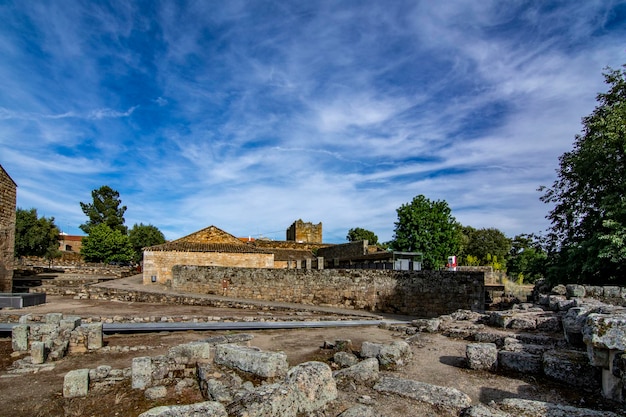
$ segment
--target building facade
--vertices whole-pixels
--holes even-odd
[[[314,224],[310,222],[304,222],[300,219],[292,224],[286,231],[286,241],[293,241],[303,243],[322,243],[322,223]]]

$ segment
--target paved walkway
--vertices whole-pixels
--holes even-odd
[[[375,313],[361,310],[349,309],[312,305],[261,300],[240,299],[208,294],[201,294],[178,291],[167,287],[161,284],[156,284],[144,285],[142,276],[141,274],[125,278],[112,280],[92,285],[97,287],[114,289],[120,291],[128,291],[146,293],[174,295],[178,295],[191,298],[206,299],[211,299],[226,302],[231,302],[235,303],[245,301],[246,304],[255,305],[262,307],[270,306],[279,309],[316,312],[338,315],[365,317],[372,319],[381,319],[409,321],[415,318],[413,317],[381,313]]]

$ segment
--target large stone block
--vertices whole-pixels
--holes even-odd
[[[29,326],[25,324],[21,324],[19,325],[13,326],[12,331],[12,349],[17,352],[24,352],[28,350],[28,344]]]
[[[46,349],[45,344],[46,343],[42,342],[35,341],[31,343],[31,356],[33,364],[41,364],[45,362],[46,356]]]
[[[495,343],[474,343],[466,345],[466,356],[468,367],[475,370],[487,370],[491,371],[495,370],[497,366],[498,352],[497,347]]]
[[[375,358],[368,358],[352,366],[334,372],[333,376],[341,387],[351,386],[353,384],[370,386],[379,379],[379,361]]]
[[[89,384],[89,369],[79,369],[77,370],[73,370],[67,373],[64,378],[63,391],[63,396],[66,398],[83,397],[88,394]]]
[[[523,352],[500,351],[498,354],[498,365],[500,369],[528,374],[540,374],[542,371],[542,362],[541,355],[534,354]]]
[[[132,389],[144,389],[152,385],[152,359],[149,357],[137,357],[132,360],[131,373]]]
[[[218,364],[237,369],[265,378],[273,378],[285,376],[287,372],[288,368],[287,358],[285,352],[266,352],[253,348],[230,344],[225,344],[216,346],[215,358],[214,361]]]
[[[214,346],[207,342],[192,342],[185,344],[175,346],[169,349],[168,356],[173,357],[183,357],[187,358],[191,360],[209,360],[213,358],[214,354]]]
[[[590,364],[586,353],[581,351],[569,350],[558,351],[553,350],[544,353],[542,358],[543,366],[543,371],[546,376],[563,383],[579,387],[592,389],[600,386],[597,369]]]
[[[441,407],[446,407],[458,409],[462,409],[471,406],[471,398],[466,394],[454,388],[444,387],[406,379],[391,377],[382,377],[374,387],[375,390],[384,393],[397,395]]]
[[[94,350],[102,348],[103,344],[103,327],[102,323],[92,323],[83,325],[87,331],[87,350]]]
[[[612,314],[610,315],[593,313],[589,314],[583,327],[583,340],[586,344],[590,344],[597,348],[626,351],[626,314]]]
[[[298,408],[298,413],[309,413],[322,408],[328,403],[337,398],[337,390],[336,383],[329,366],[325,363],[312,361],[300,364],[290,369],[283,383],[286,387],[290,387],[293,391],[294,400],[297,404]]]

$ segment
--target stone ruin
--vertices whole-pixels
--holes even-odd
[[[130,368],[116,369],[106,366],[70,371],[65,377],[63,393],[66,398],[85,396],[96,387],[130,379],[132,388],[142,390],[147,398],[163,398],[171,388],[178,392],[187,387],[199,389],[206,401],[198,404],[158,407],[143,413],[141,417],[203,415],[213,416],[325,416],[324,411],[341,391],[355,391],[364,386],[389,396],[416,401],[463,416],[475,417],[548,416],[598,416],[615,417],[615,413],[521,399],[509,398],[487,404],[473,404],[469,396],[459,390],[396,377],[395,372],[410,362],[413,347],[419,346],[425,334],[437,332],[448,337],[467,340],[465,364],[471,370],[543,376],[573,387],[599,392],[618,407],[625,404],[626,361],[626,308],[588,297],[599,293],[626,298],[626,291],[609,287],[589,291],[586,287],[570,285],[553,288],[551,293],[536,293],[537,304],[521,303],[509,310],[480,313],[463,310],[431,319],[418,319],[409,323],[380,325],[403,336],[403,340],[387,344],[364,342],[358,352],[354,350],[349,339],[325,343],[323,348],[335,351],[331,363],[309,362],[289,368],[283,352],[265,352],[250,346],[251,335],[241,334],[214,337],[173,347],[165,355],[135,357]],[[45,365],[69,353],[79,353],[102,348],[102,323],[82,323],[78,317],[49,314],[36,321],[24,315],[13,331],[13,349],[20,352],[30,352],[30,356],[16,362],[16,370]],[[383,416],[365,396],[361,396],[358,404],[340,413],[342,417]]]

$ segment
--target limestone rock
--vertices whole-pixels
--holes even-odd
[[[374,387],[374,389],[380,392],[394,394],[407,398],[427,403],[432,405],[457,409],[462,409],[471,406],[471,398],[466,394],[454,388],[443,387],[412,380],[392,377],[382,377]]]
[[[137,357],[133,358],[131,368],[132,375],[131,377],[132,381],[131,385],[133,389],[144,389],[152,385],[152,357]]]
[[[379,379],[379,361],[375,358],[369,358],[364,360],[353,366],[334,372],[333,375],[340,387],[345,387],[351,384],[363,385],[370,386]]]
[[[543,371],[545,375],[555,380],[571,385],[583,388],[593,389],[599,387],[599,378],[595,368],[590,364],[586,352],[570,350],[561,351],[553,350],[544,353],[542,358],[543,364]]]
[[[569,298],[582,298],[586,296],[586,291],[585,286],[581,285],[574,284],[570,284],[566,286],[566,296]]]
[[[353,366],[359,362],[357,356],[351,353],[341,351],[336,353],[333,357],[333,361],[338,365],[343,368]]]
[[[263,385],[250,392],[244,393],[227,406],[229,416],[234,417],[295,417],[299,415],[307,415],[325,407],[327,403],[333,400],[337,397],[336,385],[330,369],[326,364],[319,362],[306,362],[291,369],[282,383]]]
[[[488,370],[492,371],[496,369],[497,365],[498,353],[497,346],[493,343],[474,343],[466,345],[466,357],[469,369],[478,370]]]
[[[542,360],[540,355],[523,352],[500,351],[498,354],[498,365],[500,369],[529,374],[540,374],[542,371]]]
[[[64,377],[63,392],[63,397],[68,398],[83,397],[87,395],[89,387],[89,369],[79,369],[77,370],[73,370],[67,373]]]
[[[377,356],[380,366],[386,369],[397,369],[405,365],[410,359],[412,355],[411,349],[408,343],[404,341],[395,341],[390,344],[383,345],[378,355]]]
[[[425,332],[434,333],[438,331],[440,326],[441,320],[435,318],[432,319],[417,319],[412,321],[411,324],[415,327],[421,332]]]
[[[298,412],[303,412],[307,413],[322,408],[329,402],[337,398],[337,387],[330,368],[327,364],[320,362],[313,361],[300,364],[290,369],[284,381],[284,385],[292,388],[298,408]]]
[[[539,401],[510,398],[500,400],[497,404],[500,409],[513,415],[529,417],[619,417],[615,413],[604,411],[598,411],[589,409],[549,403]]]
[[[171,406],[162,406],[151,409],[139,415],[139,417],[229,417],[223,405],[217,402],[205,402],[187,405]]]
[[[583,340],[586,344],[590,344],[597,348],[624,351],[626,350],[626,314],[603,314],[593,313],[588,316],[583,328]]]
[[[252,348],[231,344],[225,344],[216,346],[215,359],[215,363],[248,372],[263,378],[273,378],[285,376],[288,369],[287,356],[282,352],[265,352]]]
[[[367,341],[362,343],[361,347],[360,356],[363,358],[376,358],[379,354],[384,344],[379,343],[367,342]]]

